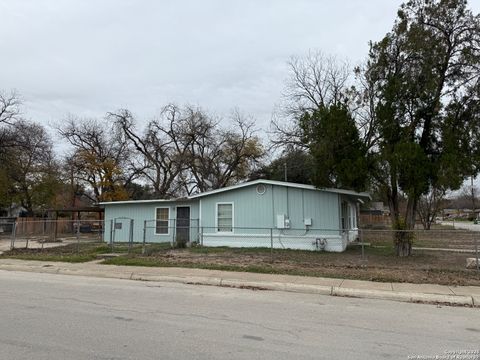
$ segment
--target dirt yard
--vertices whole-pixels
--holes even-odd
[[[279,273],[312,276],[335,277],[366,280],[420,283],[432,283],[448,285],[480,285],[480,271],[466,269],[465,264],[466,254],[462,253],[431,251],[415,251],[411,257],[405,258],[394,257],[393,248],[368,248],[365,252],[365,258],[362,259],[360,247],[346,249],[345,253],[322,253],[306,251],[284,250],[275,250],[272,255],[269,249],[196,248],[186,249],[172,249],[153,252],[149,255],[134,254],[106,261],[108,263],[153,266],[180,266],[269,273]]]
[[[105,260],[106,264],[154,266],[175,266],[240,271],[331,277],[391,282],[432,283],[448,285],[480,285],[480,271],[465,268],[467,257],[475,257],[472,234],[458,231],[426,232],[417,234],[414,243],[415,249],[409,258],[399,258],[394,255],[391,237],[391,233],[371,231],[365,234],[364,241],[371,244],[365,247],[365,253],[363,257],[359,246],[352,246],[342,253],[331,253],[295,250],[272,250],[265,248],[218,248],[196,247],[185,249],[172,249],[169,244],[147,244],[147,253],[143,256],[141,245],[135,244],[130,254],[113,259]],[[24,244],[19,242],[20,247],[11,252],[6,248],[2,256],[35,260],[68,261],[81,262],[94,260],[98,254],[111,252],[111,248],[104,243],[74,242],[66,242],[62,243],[54,243],[52,248],[36,248],[24,249]],[[128,249],[127,244],[115,244],[114,252],[127,253]],[[471,252],[439,251],[425,250],[425,248],[454,249]]]

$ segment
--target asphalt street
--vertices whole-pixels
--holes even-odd
[[[421,355],[427,356],[442,355],[445,351],[478,350],[480,346],[480,309],[393,302],[389,301],[331,297],[327,296],[167,283],[159,283],[46,274],[0,271],[0,359],[237,359],[406,359],[410,356]]]

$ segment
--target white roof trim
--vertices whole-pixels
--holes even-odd
[[[362,198],[371,199],[370,195],[365,192],[357,192],[349,190],[330,188],[316,188],[315,186],[311,185],[269,180],[259,179],[230,186],[205,192],[187,197],[182,198],[164,199],[142,200],[115,201],[111,202],[100,202],[99,205],[127,204],[140,203],[152,203],[175,202],[186,201],[201,198],[207,196],[241,188],[261,184],[280,186],[302,189],[320,191],[335,193]]]
[[[350,190],[339,189],[329,188],[316,188],[315,186],[311,185],[278,181],[270,180],[259,179],[254,181],[246,182],[219,189],[213,190],[190,196],[189,199],[193,199],[202,197],[223,192],[259,184],[263,184],[281,186],[303,189],[321,191],[336,193],[347,195],[355,196],[370,199],[370,195],[365,192],[357,192]]]
[[[134,204],[141,203],[162,203],[177,202],[186,201],[190,200],[187,198],[173,198],[171,199],[159,199],[139,200],[132,200],[118,201],[104,202],[100,202],[99,205],[103,205],[126,204],[131,204],[136,203]]]

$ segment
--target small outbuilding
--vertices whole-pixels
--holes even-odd
[[[187,243],[197,242],[204,246],[257,247],[267,247],[341,252],[345,250],[348,243],[358,238],[358,224],[359,204],[370,198],[369,194],[339,189],[319,189],[310,185],[267,180],[255,180],[182,198],[166,200],[148,200],[105,202],[100,204],[105,208],[105,241],[128,241],[154,243],[158,242]]]

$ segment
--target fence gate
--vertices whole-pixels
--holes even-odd
[[[111,238],[110,240],[112,244],[116,242],[120,242],[132,244],[133,242],[133,231],[134,221],[132,218],[122,217],[120,218],[114,218],[111,222]]]

